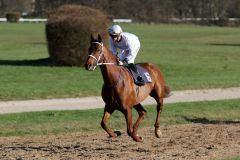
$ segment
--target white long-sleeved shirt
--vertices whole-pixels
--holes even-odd
[[[128,64],[129,63],[134,63],[134,61],[138,52],[140,48],[140,44],[139,40],[137,36],[133,34],[125,32],[124,31],[121,35],[121,41],[119,42],[114,42],[111,37],[109,41],[111,49],[111,50],[115,56],[117,53],[117,49],[120,49],[120,53],[118,53],[118,56],[121,61],[126,60]]]

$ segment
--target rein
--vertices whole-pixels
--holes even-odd
[[[90,57],[96,60],[96,66],[94,67],[98,66],[105,65],[115,65],[115,63],[102,63],[104,62],[100,63],[99,62],[99,61],[101,58],[103,54],[103,43],[97,42],[91,42],[97,44],[101,46],[101,49],[99,57],[97,59],[96,57],[92,55],[87,55]]]
[[[96,60],[96,65],[94,67],[95,70],[96,66],[107,65],[117,65],[114,63],[99,63],[100,60],[103,55],[103,43],[97,42],[91,42],[97,44],[101,46],[100,54],[98,58],[90,54],[91,55],[87,55],[90,57]],[[121,76],[122,78],[122,69],[120,69],[120,72],[118,76],[117,81],[112,84],[104,84],[109,88],[115,88],[122,79]]]

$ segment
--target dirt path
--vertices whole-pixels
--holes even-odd
[[[143,128],[139,129],[139,132],[144,139],[144,141],[140,143],[135,142],[123,131],[122,135],[114,139],[108,138],[105,132],[86,134],[77,133],[73,134],[55,136],[27,137],[22,138],[16,137],[4,138],[0,138],[0,159],[3,160],[19,159],[17,160],[34,159],[43,160],[47,159],[56,160],[68,160],[75,159],[73,160],[86,159],[121,159],[125,160],[134,159],[141,160],[145,159],[147,160],[151,159],[172,160],[205,160],[230,158],[240,156],[240,124],[207,124],[203,125],[199,124],[190,124],[188,125],[174,125],[161,127],[163,134],[161,138],[155,138],[153,128]]]
[[[101,97],[87,97],[85,98],[78,98],[58,99],[36,100],[18,101],[14,101],[0,102],[0,114],[8,113],[29,112],[35,111],[56,110],[78,110],[98,108],[103,108],[104,106],[104,102],[103,102]],[[240,87],[235,87],[237,88],[218,89],[202,90],[195,90],[177,91],[173,91],[171,96],[168,98],[164,99],[164,103],[189,102],[196,101],[221,100],[224,99],[235,99],[240,98]],[[143,105],[156,104],[156,102],[150,97],[148,97],[143,103]]]
[[[94,160],[98,159],[103,160],[111,159],[136,160],[148,159],[173,160],[217,160],[235,157],[240,157],[240,121],[232,122],[223,122],[216,124],[196,124],[180,125],[160,126],[163,134],[161,138],[155,138],[153,127],[149,128],[139,128],[139,134],[143,137],[144,141],[140,143],[136,143],[127,135],[125,130],[121,130],[122,135],[113,139],[108,137],[103,130],[96,133],[79,133],[59,135],[36,136],[20,137],[0,137],[0,160],[44,160],[48,159],[55,160],[73,160],[90,159]],[[100,97],[88,97],[90,98],[70,99],[38,100],[28,101],[22,101],[0,102],[0,109],[1,113],[23,112],[47,110],[88,109],[99,107],[103,107],[104,105]],[[175,91],[171,97],[165,99],[165,103],[214,100],[240,98],[240,87],[236,88],[203,90]],[[143,104],[151,104],[156,103],[151,99],[147,99]]]

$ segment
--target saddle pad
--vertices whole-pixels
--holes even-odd
[[[142,67],[138,65],[136,65],[137,70],[139,74],[136,73],[129,68],[128,68],[130,71],[133,77],[135,82],[139,80],[137,80],[138,75],[140,75],[142,78],[145,84],[146,83],[151,83],[152,81],[152,79],[150,75],[147,70]]]

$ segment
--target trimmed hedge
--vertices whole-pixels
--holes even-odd
[[[55,10],[49,12],[48,17],[48,21],[46,25],[46,38],[47,36],[49,54],[52,61],[55,65],[79,66],[83,66],[87,57],[90,38],[90,36],[92,33],[95,37],[98,33],[102,36],[104,41],[106,42],[108,36],[107,33],[107,29],[109,22],[106,15],[104,15],[101,11],[87,7],[78,5],[64,5]]]

